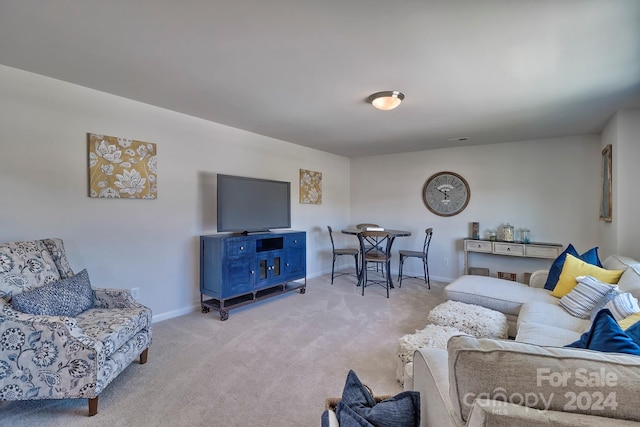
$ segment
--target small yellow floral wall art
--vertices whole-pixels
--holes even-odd
[[[110,136],[88,133],[89,195],[93,198],[118,198],[157,199],[157,144]]]
[[[322,204],[322,172],[316,172],[303,169],[300,169],[300,183],[299,187],[300,195],[300,204]]]

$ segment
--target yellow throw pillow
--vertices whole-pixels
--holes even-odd
[[[607,270],[585,262],[567,253],[564,265],[557,284],[551,295],[560,298],[568,294],[577,284],[576,278],[579,276],[591,276],[603,283],[612,284],[616,284],[625,270]]]
[[[640,321],[640,312],[631,315],[619,321],[618,323],[621,328],[621,329],[625,330],[637,322]]]

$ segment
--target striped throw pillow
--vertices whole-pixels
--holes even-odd
[[[573,316],[585,319],[589,318],[594,307],[609,294],[618,290],[617,285],[613,285],[601,282],[597,279],[591,276],[580,276],[576,278],[577,284],[570,292],[559,300],[559,305],[569,312]]]
[[[635,313],[640,312],[640,308],[638,304],[638,300],[629,293],[617,293],[614,298],[605,304],[604,308],[608,308],[611,312],[617,321],[619,321]]]

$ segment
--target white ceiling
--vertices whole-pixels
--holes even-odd
[[[597,133],[616,110],[640,106],[640,0],[129,0],[0,0],[0,64],[37,73],[275,138],[345,156],[361,156],[456,146]],[[401,90],[407,97],[397,109],[386,112],[376,110],[364,101],[373,91]],[[464,143],[447,141],[459,137],[471,138]]]

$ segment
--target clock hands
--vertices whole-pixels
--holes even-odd
[[[444,194],[444,200],[447,200],[449,197],[448,191],[442,190],[439,188],[437,188],[438,191]]]

